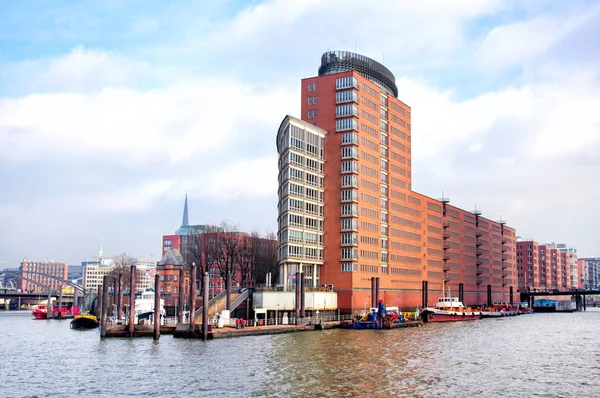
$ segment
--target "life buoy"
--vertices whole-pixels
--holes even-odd
[[[263,321],[261,318],[258,322],[258,325],[261,326],[263,325]]]

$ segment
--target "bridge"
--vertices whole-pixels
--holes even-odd
[[[521,292],[520,297],[522,302],[528,302],[530,307],[533,308],[533,302],[535,301],[535,297],[542,296],[570,296],[575,298],[576,306],[577,310],[586,310],[586,302],[585,297],[589,295],[600,295],[600,290],[586,290],[576,289],[578,290],[561,291],[557,290],[547,291],[537,291]]]

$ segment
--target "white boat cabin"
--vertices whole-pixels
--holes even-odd
[[[437,303],[436,304],[436,308],[442,308],[447,309],[445,308],[459,309],[464,308],[464,306],[462,302],[460,302],[458,298],[454,297],[440,297]]]

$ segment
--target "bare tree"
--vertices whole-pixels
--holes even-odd
[[[122,283],[123,289],[129,289],[130,291],[135,293],[135,286],[131,287],[130,284],[131,280],[130,269],[131,265],[135,263],[135,259],[131,257],[126,253],[122,253],[122,254],[112,257],[113,265],[111,271],[107,274],[116,277],[117,279],[119,274],[122,274]],[[138,272],[136,272],[136,280],[139,280],[138,276]]]
[[[217,232],[217,243],[219,259],[218,264],[220,275],[225,280],[226,290],[226,308],[230,310],[231,300],[231,287],[232,277],[236,278],[235,272],[237,264],[240,236],[239,231],[236,225],[229,221],[223,221],[221,224],[221,230]]]
[[[253,270],[253,275],[256,281],[265,281],[267,273],[271,273],[272,280],[277,281],[279,274],[279,267],[277,263],[277,242],[275,234],[271,232],[262,237],[258,237],[256,240],[256,247]]]
[[[199,283],[199,292],[203,298],[204,280],[204,274],[209,273],[212,268],[216,266],[218,260],[216,239],[216,235],[219,229],[217,226],[207,225],[203,232],[194,232],[186,237],[185,261],[189,270],[192,263],[196,263],[196,279]]]

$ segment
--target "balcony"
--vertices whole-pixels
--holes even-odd
[[[443,228],[449,228],[450,226],[450,222],[446,220],[443,220],[442,224]]]
[[[511,276],[509,271],[503,271],[502,273],[502,277],[504,278],[509,277]]]
[[[446,250],[450,249],[451,247],[450,243],[448,242],[444,242],[443,245],[443,249]]]
[[[451,268],[450,264],[445,263],[443,266],[443,271],[446,272],[450,271],[451,269]]]
[[[477,277],[476,282],[479,286],[479,284],[483,284],[484,282],[483,278],[479,277]]]
[[[483,260],[478,258],[476,261],[476,265],[479,266],[483,264]]]
[[[483,235],[483,231],[479,229],[476,229],[476,237],[481,237]]]
[[[476,246],[478,246],[478,247],[483,245],[483,240],[481,239],[476,239]]]
[[[506,255],[502,255],[501,259],[503,260],[501,261],[507,261],[509,258],[510,257]]]
[[[507,238],[503,236],[501,240],[501,242],[504,246],[504,244],[508,243],[508,239]]]
[[[451,258],[450,254],[446,253],[444,253],[443,258],[444,261],[447,261],[451,259]]]
[[[476,254],[476,256],[480,256],[483,255],[483,250],[478,248],[477,248],[475,252]]]
[[[508,247],[506,246],[502,246],[501,251],[503,253],[507,252],[508,251]]]
[[[480,268],[479,265],[476,269],[476,275],[480,275],[483,274],[483,270],[481,266]]]
[[[450,238],[451,236],[450,232],[448,231],[444,231],[443,234],[443,238],[446,239]]]
[[[504,262],[503,261],[501,267],[503,270],[508,268],[508,263]]]

